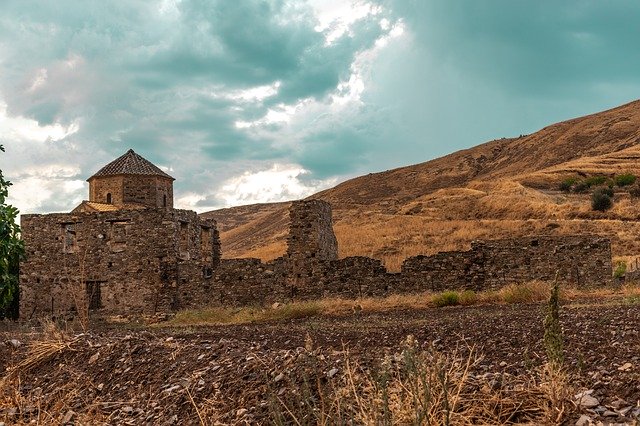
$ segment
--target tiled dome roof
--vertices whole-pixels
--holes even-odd
[[[172,179],[175,179],[150,162],[130,149],[123,155],[102,168],[90,178],[118,175],[154,175]]]

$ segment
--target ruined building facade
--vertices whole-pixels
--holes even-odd
[[[287,252],[281,257],[266,263],[254,258],[222,259],[219,238],[215,222],[201,218],[193,211],[173,209],[173,178],[131,150],[90,178],[90,197],[70,213],[22,216],[22,233],[28,258],[21,265],[20,288],[20,317],[26,319],[43,315],[55,315],[76,310],[84,303],[92,310],[107,314],[150,314],[208,305],[242,306],[327,297],[353,298],[406,292],[439,291],[451,289],[481,291],[533,280],[551,281],[558,274],[560,281],[580,287],[602,286],[611,283],[611,251],[609,239],[597,236],[543,236],[474,242],[470,250],[438,253],[432,256],[414,256],[405,260],[400,273],[389,273],[379,260],[361,256],[339,259],[337,241],[333,231],[330,205],[320,199],[292,202]]]

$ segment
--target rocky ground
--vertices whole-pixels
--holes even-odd
[[[0,397],[0,420],[7,424],[36,422],[58,424],[209,424],[207,419],[215,418],[222,424],[268,423],[277,411],[277,397],[308,379],[328,381],[341,375],[345,368],[345,353],[365,365],[374,365],[387,354],[395,352],[407,335],[413,335],[419,344],[446,353],[457,350],[464,354],[473,348],[484,356],[473,372],[478,377],[527,377],[546,361],[542,341],[543,306],[538,304],[516,304],[407,310],[332,317],[314,317],[301,320],[261,324],[170,329],[161,327],[100,325],[83,334],[67,333],[67,337],[59,338],[54,334],[43,340],[42,335],[23,326],[6,325],[0,336],[0,366],[13,390]],[[565,353],[577,408],[564,421],[569,424],[623,423],[631,424],[640,417],[640,305],[621,299],[581,300],[562,306],[561,319],[565,341]],[[24,365],[29,348],[33,349],[37,341],[46,341],[50,344],[39,349],[45,354],[37,365]],[[19,377],[11,368],[23,361]]]

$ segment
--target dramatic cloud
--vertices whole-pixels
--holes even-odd
[[[511,0],[454,2],[406,0],[244,0],[133,0],[127,2],[6,0],[0,15],[0,141],[8,151],[0,156],[3,172],[13,181],[12,200],[23,212],[67,211],[88,193],[84,180],[104,164],[132,148],[176,177],[176,205],[201,211],[235,204],[299,198],[358,174],[419,162],[494,138],[527,133],[555,121],[611,107],[636,98],[640,84],[638,50],[640,6],[628,0],[609,4],[582,1],[525,3]]]

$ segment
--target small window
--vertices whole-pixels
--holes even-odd
[[[539,245],[539,241],[537,240],[532,240],[531,242],[531,246],[535,247]]]
[[[163,195],[163,207],[167,207],[167,197],[166,195],[167,194]]]
[[[111,193],[107,193],[106,198],[106,202],[107,204],[111,204],[112,202],[112,197]]]

